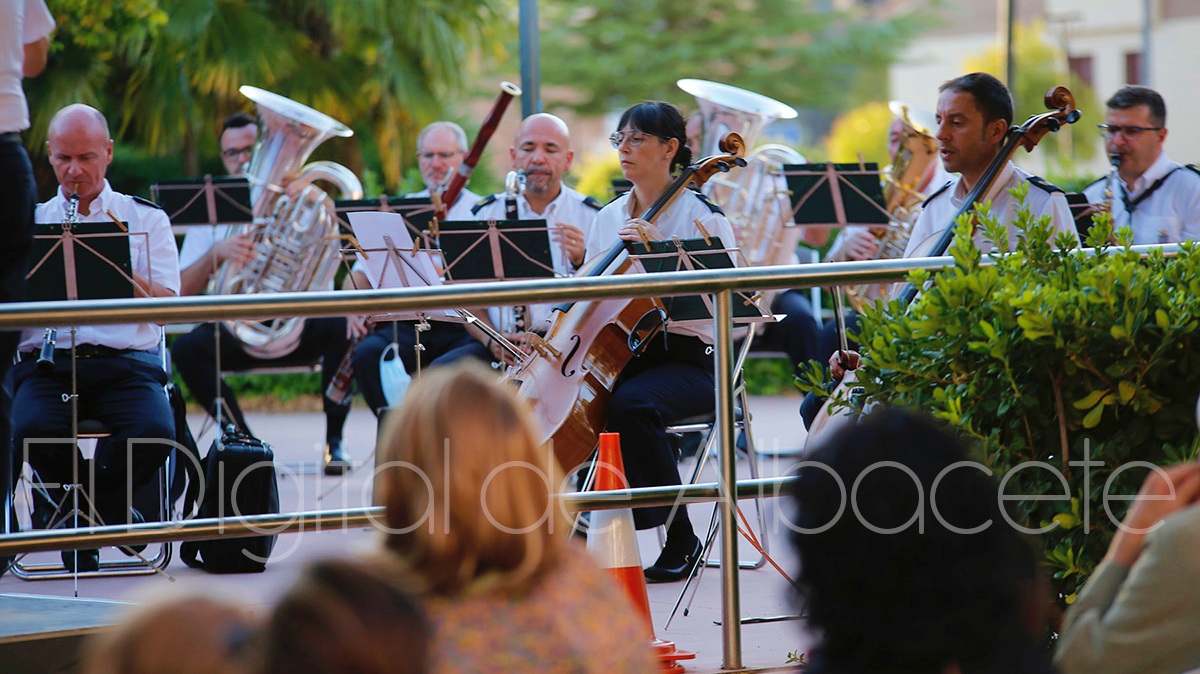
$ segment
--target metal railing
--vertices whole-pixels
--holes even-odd
[[[592,299],[708,294],[716,296],[714,318],[716,410],[721,463],[718,483],[561,496],[567,507],[578,510],[673,504],[676,500],[717,502],[720,510],[722,558],[737,559],[736,500],[741,496],[762,498],[769,486],[777,497],[790,478],[736,482],[733,418],[733,352],[732,323],[733,291],[844,285],[902,280],[910,270],[937,271],[954,265],[950,257],[849,262],[544,280],[449,285],[439,287],[218,296],[0,304],[0,329],[144,322],[168,323],[282,316],[332,316],[381,314],[404,311],[510,304],[514,297],[527,304]],[[0,536],[0,554],[180,540],[193,540],[371,526],[380,522],[380,507],[233,518],[28,532]],[[740,606],[737,564],[721,565],[724,668],[741,668]],[[1155,247],[1174,255],[1178,245],[1133,247],[1143,255]],[[737,485],[731,493],[725,485]]]

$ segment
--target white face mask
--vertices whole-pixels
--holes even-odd
[[[405,368],[403,361],[399,355],[399,346],[392,341],[381,354],[379,363],[381,384],[383,393],[388,406],[394,408],[400,405],[403,401],[411,381],[411,377]]]

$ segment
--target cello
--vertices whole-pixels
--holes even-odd
[[[989,191],[996,179],[1020,146],[1031,152],[1046,134],[1059,131],[1063,125],[1075,123],[1081,116],[1072,93],[1066,86],[1056,86],[1045,94],[1044,102],[1049,111],[1031,116],[1022,125],[1009,127],[999,150],[960,207],[928,250],[920,257],[939,257],[945,254],[954,238],[954,226],[959,218],[973,210]],[[845,364],[847,359],[843,348],[841,355],[839,359],[847,370],[846,376],[834,389],[822,405],[809,428],[805,444],[806,448],[819,437],[831,432],[850,418],[840,408],[852,394],[855,375]],[[906,282],[895,297],[905,306],[910,305],[921,289],[911,282]],[[831,409],[838,404],[839,410]]]
[[[552,447],[561,468],[568,471],[588,459],[606,425],[608,406],[616,380],[630,360],[665,326],[666,312],[657,297],[581,301],[554,306],[554,320],[544,338],[529,332],[526,337],[531,354],[507,373],[505,378],[518,386],[518,394],[532,403],[533,413],[543,433],[540,441]],[[697,189],[713,176],[745,164],[743,140],[732,132],[720,140],[720,153],[686,167],[640,217],[651,223],[690,185]],[[633,265],[627,241],[620,241],[582,270],[580,276],[600,276],[627,273]]]

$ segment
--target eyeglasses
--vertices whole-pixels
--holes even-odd
[[[656,137],[665,140],[664,137],[654,134],[650,134],[642,132],[630,132],[628,133],[619,131],[610,135],[609,139],[614,149],[619,149],[623,141],[628,141],[630,148],[636,148],[642,145],[647,137]]]
[[[457,151],[427,152],[418,152],[417,155],[420,160],[427,161],[432,161],[435,157],[445,161],[447,161],[463,152],[455,150]]]
[[[252,154],[254,149],[254,145],[252,145],[240,148],[232,148],[221,150],[220,155],[226,159],[236,159],[243,155]]]
[[[1128,125],[1115,125],[1099,124],[1098,127],[1103,137],[1109,140],[1119,134],[1128,140],[1134,140],[1140,136],[1142,132],[1163,130],[1163,127],[1148,127]]]

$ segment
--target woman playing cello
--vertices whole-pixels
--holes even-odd
[[[615,384],[608,415],[607,431],[620,433],[623,460],[631,488],[681,484],[674,452],[664,429],[669,423],[714,411],[713,339],[711,327],[668,326],[648,343],[644,352],[628,364]],[[652,224],[638,217],[672,184],[672,172],[689,164],[692,158],[686,143],[685,120],[676,108],[665,102],[651,101],[638,104],[622,113],[617,131],[609,138],[619,153],[623,176],[634,184],[631,190],[599,211],[587,241],[588,258],[603,254],[620,240],[644,242],[682,238],[718,237],[726,246],[735,243],[733,228],[720,209],[698,193],[685,189],[659,213]],[[672,507],[636,508],[634,514],[637,529],[667,525],[666,543],[656,562],[644,572],[648,582],[673,582],[686,577],[701,555],[701,546],[683,505]]]

